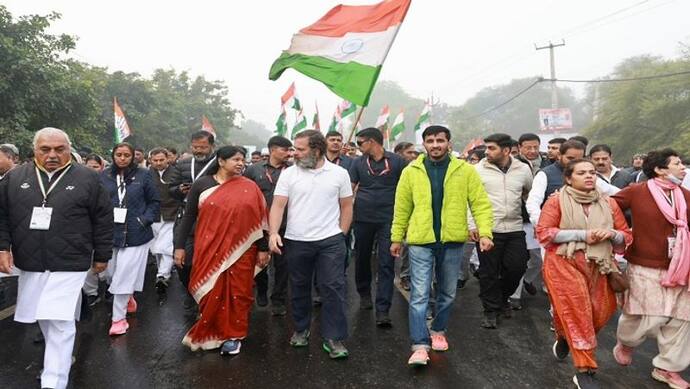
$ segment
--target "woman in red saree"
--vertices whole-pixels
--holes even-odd
[[[216,174],[204,176],[195,181],[187,197],[185,214],[176,235],[175,248],[175,260],[178,267],[182,266],[185,256],[184,241],[196,223],[194,238],[194,259],[189,287],[190,292],[199,305],[200,317],[183,339],[183,343],[195,351],[200,349],[207,350],[221,348],[221,354],[239,354],[242,339],[247,336],[250,312],[253,301],[253,288],[255,267],[264,268],[269,259],[267,242],[265,236],[267,212],[264,197],[257,185],[252,181],[241,176],[247,152],[243,148],[235,146],[224,146],[217,151],[218,170]]]
[[[594,376],[597,366],[595,354],[597,343],[596,334],[608,321],[616,311],[616,297],[607,277],[610,273],[620,273],[613,258],[613,253],[623,253],[625,247],[632,242],[632,236],[622,212],[615,201],[599,193],[596,188],[596,172],[591,160],[575,160],[570,162],[564,170],[565,185],[558,194],[549,198],[544,206],[536,229],[537,237],[545,249],[543,275],[553,309],[553,318],[557,339],[552,349],[557,359],[564,360],[570,352],[577,371],[573,379],[578,388],[599,388]]]

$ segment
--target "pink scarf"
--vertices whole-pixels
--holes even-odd
[[[667,272],[661,283],[665,287],[686,286],[690,280],[690,234],[688,230],[687,209],[687,205],[682,191],[678,185],[658,178],[655,178],[647,181],[648,188],[657,206],[668,222],[676,227],[676,239],[670,264]],[[665,197],[663,190],[668,190],[672,192],[675,208],[674,210]]]

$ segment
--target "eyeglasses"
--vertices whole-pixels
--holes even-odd
[[[359,141],[359,139],[356,143],[358,147],[360,147],[365,143],[369,142],[371,140],[369,139],[365,139],[367,140]]]

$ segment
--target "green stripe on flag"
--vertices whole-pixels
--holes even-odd
[[[356,62],[341,63],[322,57],[299,54],[291,54],[285,51],[273,62],[269,74],[269,80],[277,80],[287,68],[292,68],[307,76],[323,83],[337,95],[360,106],[367,106],[371,93],[381,70],[381,66],[369,66],[360,64]]]

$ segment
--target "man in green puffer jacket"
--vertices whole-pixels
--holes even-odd
[[[411,286],[409,313],[409,325],[413,353],[407,363],[411,365],[426,365],[429,359],[427,350],[444,351],[449,348],[445,335],[451,307],[455,297],[457,277],[463,245],[468,239],[467,211],[471,211],[480,237],[479,242],[480,250],[487,251],[493,247],[492,237],[493,215],[491,204],[480,179],[474,167],[451,156],[449,152],[450,131],[444,126],[430,126],[425,129],[422,136],[426,153],[420,156],[404,169],[397,187],[391,235],[391,254],[396,257],[400,255],[401,243],[405,239],[409,247]],[[425,322],[434,267],[437,281],[436,314],[429,333]]]

